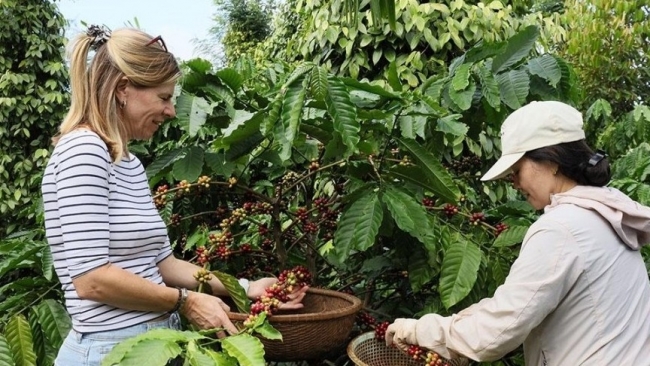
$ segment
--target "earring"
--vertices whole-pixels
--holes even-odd
[[[122,101],[120,104],[120,108],[123,109],[126,107],[126,102],[127,104],[126,100]]]
[[[557,175],[558,169],[555,169],[554,173],[553,174],[553,175]]]

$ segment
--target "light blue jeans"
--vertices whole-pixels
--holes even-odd
[[[89,333],[78,333],[72,328],[64,341],[55,360],[54,366],[100,366],[103,358],[110,353],[113,347],[125,339],[133,337],[146,332],[152,329],[161,328],[180,329],[180,318],[177,313],[173,313],[168,319],[147,322],[121,329],[109,331]]]

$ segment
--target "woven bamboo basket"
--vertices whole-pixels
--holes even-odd
[[[415,360],[399,349],[392,347],[387,347],[384,342],[376,340],[374,331],[363,333],[355,338],[348,344],[347,353],[356,366],[422,366],[425,362]],[[454,360],[448,360],[447,364],[451,366],[469,366],[469,359],[456,359]]]
[[[325,356],[338,349],[344,350],[355,321],[356,315],[362,305],[361,300],[354,296],[340,292],[325,289],[309,288],[303,301],[304,307],[289,314],[275,314],[268,318],[271,325],[281,332],[283,339],[282,341],[264,339],[260,337],[265,349],[265,357],[267,361],[302,361],[323,360]],[[243,321],[247,318],[247,314],[230,312],[228,317],[233,321]]]

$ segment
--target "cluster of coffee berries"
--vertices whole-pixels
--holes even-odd
[[[413,165],[413,164],[410,158],[406,155],[404,156],[403,156],[399,163],[400,166],[408,166]]]
[[[422,203],[425,208],[429,210],[433,209],[435,206],[435,199],[429,198],[430,197],[426,197],[422,199]]]
[[[248,216],[247,211],[243,208],[236,208],[236,209],[232,211],[230,217],[223,219],[221,223],[220,222],[220,227],[224,230],[228,229],[232,226],[246,218]]]
[[[362,326],[368,328],[372,328],[376,324],[376,320],[374,317],[369,314],[364,312],[360,312],[357,316],[357,322]]]
[[[161,209],[164,208],[167,202],[166,199],[166,194],[168,190],[168,185],[164,184],[157,187],[155,192],[154,203],[157,209]]]
[[[443,210],[445,214],[447,217],[451,217],[457,214],[458,214],[459,210],[457,206],[450,204],[445,204],[445,207],[444,205]]]
[[[508,229],[508,225],[502,222],[495,224],[495,236],[498,236],[503,232]]]
[[[471,213],[469,220],[472,225],[478,225],[482,222],[485,221],[485,217],[484,213],[481,212]]]
[[[315,171],[319,169],[320,167],[320,165],[317,159],[312,159],[310,163],[309,168],[310,171]]]
[[[200,283],[208,283],[212,278],[212,274],[207,269],[201,268],[203,269],[199,269],[194,275],[194,278]]]
[[[380,341],[384,341],[387,329],[390,324],[390,322],[386,321],[380,323],[375,326],[375,339],[379,340]]]
[[[419,361],[423,361],[425,366],[450,366],[448,362],[442,358],[437,353],[432,351],[428,351],[416,345],[409,345],[406,351],[407,355],[414,360]],[[388,322],[382,322],[375,327],[375,339],[383,343],[385,341],[385,337],[387,329],[390,323]]]
[[[206,176],[202,176],[198,178],[197,182],[199,186],[200,187],[205,188],[209,188],[210,184],[210,177]]]
[[[466,173],[473,173],[481,168],[481,159],[476,155],[472,155],[470,156],[463,156],[451,162],[450,166],[452,170],[458,174]]]
[[[284,186],[289,186],[293,184],[300,179],[300,175],[297,173],[293,171],[289,171],[283,176],[281,180],[281,184]]]
[[[312,276],[306,268],[302,266],[297,266],[292,269],[282,271],[278,277],[278,282],[265,289],[265,294],[259,297],[251,306],[250,314],[244,323],[245,326],[253,324],[259,315],[263,312],[268,316],[273,315],[274,311],[279,307],[282,302],[286,302],[289,298],[289,294],[302,287],[310,285],[312,280]]]
[[[231,188],[236,185],[238,181],[236,177],[230,177],[228,180],[229,188]]]
[[[176,195],[177,197],[181,197],[185,194],[190,192],[191,185],[190,184],[187,180],[183,180],[178,183],[177,182],[176,189],[177,187]]]
[[[181,221],[181,217],[179,214],[175,213],[171,215],[170,220],[170,226],[175,227],[179,226]]]
[[[201,246],[196,249],[196,262],[200,265],[204,265],[210,261],[210,255],[204,246]]]

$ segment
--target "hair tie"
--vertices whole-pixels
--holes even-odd
[[[111,35],[111,30],[105,26],[90,25],[86,32],[86,36],[94,38],[91,42],[91,49],[96,51],[110,39]]]
[[[593,167],[597,165],[600,161],[604,159],[607,155],[604,151],[599,149],[600,150],[597,150],[595,154],[590,157],[588,164]]]

